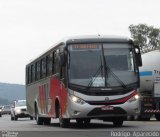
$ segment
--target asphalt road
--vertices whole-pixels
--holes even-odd
[[[160,122],[155,120],[156,119],[151,119],[151,121],[125,121],[122,127],[113,127],[113,124],[109,122],[105,122],[98,120],[92,120],[90,125],[77,125],[75,121],[71,121],[71,125],[70,128],[60,128],[58,123],[58,119],[53,119],[50,126],[42,125],[40,126],[36,124],[35,120],[31,120],[28,118],[19,118],[18,121],[11,121],[9,115],[3,115],[0,119],[0,132],[1,130],[0,137],[7,137],[35,137],[51,137],[49,136],[56,137],[105,137],[112,136],[116,137],[118,136],[127,137],[134,136],[139,137],[146,135],[153,137],[151,136],[160,136]],[[142,134],[143,131],[143,135]]]

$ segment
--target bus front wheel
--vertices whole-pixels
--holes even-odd
[[[123,124],[123,120],[119,119],[117,119],[113,121],[114,128],[115,127],[121,127]]]
[[[155,114],[155,117],[157,121],[160,121],[160,114]]]

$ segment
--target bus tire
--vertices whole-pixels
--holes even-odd
[[[14,120],[17,121],[18,119],[18,118],[15,114]]]
[[[51,123],[51,118],[44,118],[44,125],[50,125]]]
[[[150,117],[144,117],[146,118],[142,118],[142,121],[150,121]]]
[[[113,126],[116,127],[121,127],[123,124],[123,120],[121,119],[115,119],[113,122]]]
[[[157,121],[160,121],[160,114],[155,114],[155,117]]]
[[[138,121],[142,118],[141,117],[140,115],[136,115],[135,117],[134,115],[134,120],[137,121]]]
[[[135,117],[133,116],[128,116],[127,119],[129,121],[134,121],[135,119]]]
[[[42,117],[39,117],[38,108],[36,106],[35,111],[35,116],[37,125],[43,125],[44,120],[43,119]]]
[[[59,108],[59,112],[58,117],[59,115],[59,121],[60,127],[65,128],[69,127],[70,123],[70,119],[64,118],[62,116],[60,106]]]
[[[34,117],[30,116],[30,120],[33,120],[33,118]]]
[[[149,121],[151,117],[150,115],[137,115],[135,118],[135,120],[140,121]]]
[[[11,114],[11,122],[12,120],[13,122],[14,118]]]

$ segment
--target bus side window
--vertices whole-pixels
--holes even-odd
[[[46,76],[46,59],[45,56],[42,60],[42,66],[41,64],[42,74],[42,78],[45,78]]]
[[[35,82],[37,79],[37,63],[35,63]]]
[[[26,83],[29,84],[29,67],[30,66],[26,67]]]
[[[55,72],[54,66],[55,62],[55,58],[54,60],[55,56],[55,52],[53,52],[52,55],[52,74],[56,73]]]
[[[55,53],[54,60],[54,70],[57,75],[57,77],[60,73],[60,60],[59,49],[57,49]]]
[[[34,82],[35,80],[35,64],[31,65],[31,82]]]
[[[28,70],[28,82],[30,85],[31,81],[31,67],[29,65]]]
[[[46,57],[46,70],[47,76],[50,76],[52,73],[52,69],[53,57],[52,56],[54,55],[50,54]]]
[[[60,65],[60,78],[63,82],[65,86],[66,84],[66,65]]]
[[[41,79],[40,78],[40,61],[37,62],[37,67],[36,74],[37,72],[36,77],[37,75],[37,80]]]
[[[42,79],[42,58],[40,61],[40,79]]]
[[[49,76],[49,55],[47,55],[46,58],[46,76]]]

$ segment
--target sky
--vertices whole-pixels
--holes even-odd
[[[155,27],[160,28],[160,0],[0,0],[0,82],[7,83],[21,84],[25,84],[25,68],[26,64],[51,47],[58,41],[65,37],[69,36],[86,35],[120,35],[130,37],[128,26],[132,24],[136,25],[140,23],[144,23]]]

